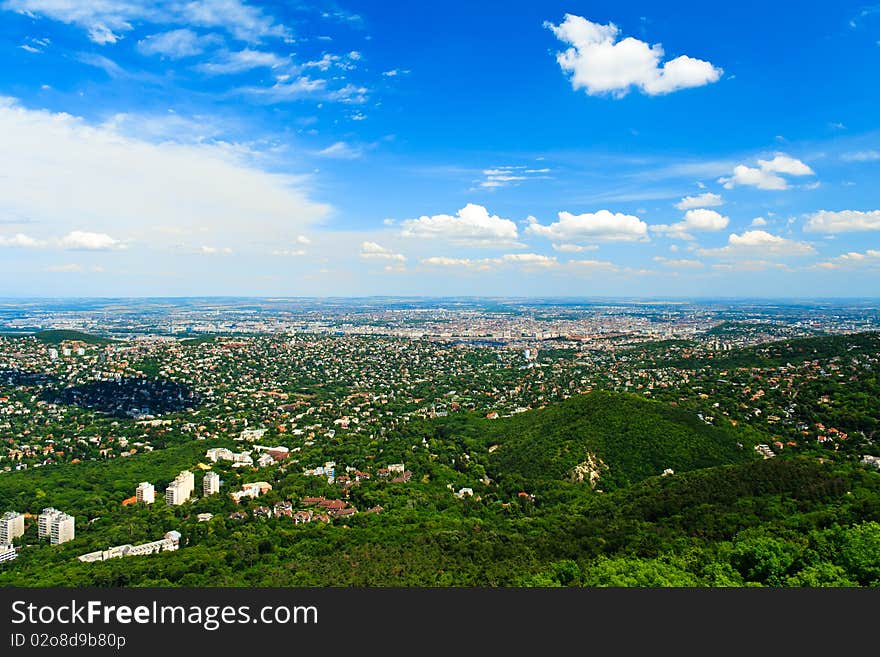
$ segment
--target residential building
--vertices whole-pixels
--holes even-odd
[[[20,513],[12,511],[4,513],[0,520],[0,546],[11,545],[14,539],[24,534],[24,516]]]
[[[54,518],[62,514],[62,512],[50,507],[48,508],[44,508],[38,519],[38,537],[41,539],[50,538],[51,534],[51,525]]]
[[[189,500],[194,490],[194,476],[192,472],[184,470],[171,482],[166,490],[165,497],[166,504],[175,506],[180,505]]]
[[[140,482],[136,490],[136,496],[137,502],[149,505],[155,503],[155,487],[148,482]]]
[[[17,557],[17,553],[15,548],[11,545],[4,545],[0,544],[0,562],[9,561],[13,560]]]
[[[203,494],[205,497],[216,494],[220,492],[221,481],[219,476],[216,472],[210,471],[205,474],[203,482]]]
[[[61,513],[53,518],[51,522],[50,533],[50,542],[54,545],[62,544],[75,538],[75,518],[65,513]]]
[[[162,539],[138,545],[127,544],[108,548],[107,550],[92,552],[79,556],[78,560],[82,562],[92,562],[131,556],[141,556],[160,553],[166,551],[175,551],[179,548],[180,533],[172,530],[166,533]]]

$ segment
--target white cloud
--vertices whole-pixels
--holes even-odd
[[[375,242],[366,241],[362,243],[360,257],[366,260],[389,260],[402,262],[406,262],[406,258],[403,254],[391,252],[392,250]]]
[[[233,252],[230,247],[216,247],[214,246],[202,245],[196,252],[202,255],[231,255]]]
[[[863,253],[857,252],[849,252],[836,257],[828,261],[818,263],[814,266],[821,268],[826,269],[856,268],[859,267],[880,267],[880,250],[870,249]]]
[[[501,166],[483,170],[484,179],[476,181],[481,188],[492,190],[493,189],[515,185],[523,181],[538,179],[546,179],[550,176],[544,175],[550,172],[550,168],[543,168],[537,169],[519,165],[520,166]]]
[[[729,262],[713,264],[712,268],[716,270],[725,271],[762,271],[772,268],[791,271],[785,264],[766,260],[755,260],[747,259],[735,262]]]
[[[606,261],[584,259],[579,260],[572,260],[567,263],[568,267],[572,267],[581,272],[591,273],[597,271],[611,271],[609,272],[619,271],[619,267],[613,263]]]
[[[512,221],[489,213],[485,207],[474,204],[468,204],[454,215],[441,214],[432,216],[422,216],[417,219],[409,219],[402,222],[403,229],[401,234],[405,237],[446,240],[456,244],[479,246],[499,246],[510,245],[516,242],[518,235],[516,224]]]
[[[585,241],[642,241],[647,240],[648,225],[635,216],[612,212],[603,209],[596,212],[577,215],[564,211],[558,213],[559,221],[544,226],[531,216],[525,233],[540,236],[562,243],[577,243]]]
[[[360,87],[349,84],[337,89],[328,89],[327,80],[323,79],[313,79],[307,76],[301,76],[292,80],[286,75],[278,76],[274,85],[268,87],[254,86],[241,87],[235,91],[266,103],[277,103],[290,102],[306,98],[310,98],[317,101],[339,102],[345,104],[360,104],[366,102],[368,90],[364,87]]]
[[[695,196],[686,196],[674,206],[681,211],[698,208],[703,208],[719,206],[723,204],[722,197],[718,194],[708,192]]]
[[[343,141],[338,141],[316,153],[318,156],[337,159],[357,159],[363,156],[363,150],[359,148]]]
[[[556,257],[532,253],[522,253],[520,254],[504,254],[500,260],[504,263],[510,263],[523,265],[529,267],[555,267],[558,263]]]
[[[265,37],[290,39],[290,31],[260,9],[240,0],[100,0],[87,2],[82,0],[4,0],[1,8],[32,16],[41,16],[85,29],[90,39],[99,44],[115,43],[135,28],[134,24],[140,22],[152,24],[183,24],[193,27],[215,28],[224,29],[237,39],[249,42],[256,42]]]
[[[754,258],[776,256],[780,257],[812,255],[816,253],[815,249],[809,244],[788,239],[774,235],[762,230],[744,231],[741,235],[730,234],[727,246],[709,249],[697,249],[697,253],[702,256],[721,257],[730,256],[734,257],[747,256]]]
[[[169,247],[189,237],[190,243],[217,239],[230,243],[279,242],[328,216],[331,208],[308,198],[306,178],[265,172],[253,164],[249,151],[226,144],[192,144],[163,140],[160,144],[124,135],[108,126],[91,124],[69,114],[27,109],[11,98],[0,100],[0,214],[30,217],[40,229],[64,234],[85,224],[96,233],[105,233],[144,244]],[[49,235],[34,235],[41,240]]]
[[[420,262],[425,265],[439,267],[460,268],[481,271],[486,271],[506,265],[518,265],[528,272],[537,269],[548,269],[560,265],[555,257],[532,253],[518,253],[516,254],[505,254],[496,258],[486,258],[476,259],[436,256],[422,259]]]
[[[661,256],[653,257],[653,260],[666,267],[675,268],[700,268],[704,266],[703,262],[697,260],[687,259],[669,259]]]
[[[20,233],[18,233],[11,237],[7,237],[0,235],[0,247],[36,248],[40,248],[46,246],[46,242],[35,239],[27,235]]]
[[[554,243],[552,246],[553,250],[565,253],[565,252],[574,253],[590,251],[594,251],[599,249],[598,245],[580,245],[563,243],[565,244],[558,244]]]
[[[767,222],[765,218],[759,216],[754,218],[750,224],[751,227],[762,227],[767,225]]]
[[[768,190],[784,190],[789,188],[789,182],[779,174],[794,176],[806,176],[815,175],[814,171],[802,161],[784,154],[778,154],[771,160],[763,160],[759,159],[757,168],[744,165],[738,165],[734,168],[732,176],[719,178],[718,182],[727,189],[731,189],[737,186],[753,186],[759,189]]]
[[[274,250],[270,253],[274,256],[291,257],[301,257],[307,255],[306,251],[302,249],[281,249],[279,250]]]
[[[472,269],[481,270],[487,270],[491,269],[493,265],[498,263],[496,259],[480,259],[454,258],[442,256],[433,256],[420,260],[422,264],[435,267],[442,267]]]
[[[723,230],[729,223],[729,218],[713,210],[699,208],[689,210],[685,213],[683,221],[670,225],[654,225],[649,228],[653,231],[663,233],[669,237],[688,240],[693,239],[691,232],[709,232]]]
[[[204,52],[206,48],[221,40],[217,35],[210,34],[201,36],[191,29],[183,28],[150,35],[139,41],[136,48],[144,55],[157,55],[177,59],[195,56]]]
[[[297,243],[307,245],[312,243],[311,239],[304,235],[299,235],[296,239]]]
[[[549,28],[559,40],[573,47],[557,54],[557,62],[563,71],[569,74],[573,89],[583,88],[590,95],[611,94],[616,97],[624,97],[633,86],[650,95],[666,94],[685,88],[702,86],[717,81],[724,71],[708,62],[683,55],[661,64],[665,53],[661,44],[650,45],[632,37],[620,38],[620,29],[613,23],[604,25],[567,13],[559,26],[545,21],[545,27]]]
[[[830,211],[822,210],[809,216],[804,230],[812,232],[832,233],[875,230],[880,230],[880,210],[866,211],[847,210],[841,211]]]
[[[880,160],[880,151],[872,150],[862,151],[845,153],[840,156],[841,160],[849,162],[867,162]]]
[[[98,251],[124,248],[124,245],[112,237],[104,233],[99,233],[76,230],[68,234],[60,240],[60,247],[71,250],[91,250]]]
[[[271,52],[246,48],[240,51],[225,51],[219,54],[210,61],[199,64],[196,69],[202,72],[214,75],[234,74],[258,68],[277,68],[289,62],[289,58],[282,57]]]

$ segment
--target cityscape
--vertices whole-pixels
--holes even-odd
[[[880,129],[880,7],[847,0],[808,7],[790,0],[759,4],[461,0],[438,3],[236,0],[0,0],[0,589],[162,590],[507,589],[880,587]],[[452,601],[446,611],[493,625],[482,610]],[[347,605],[322,617],[379,619]],[[12,647],[38,636],[13,627]]]
[[[64,546],[67,559],[84,564],[121,558],[192,552],[241,527],[261,523],[270,545],[285,531],[381,532],[422,514],[468,518],[472,514],[516,525],[527,518],[560,512],[554,499],[572,485],[590,500],[602,493],[622,494],[646,478],[674,479],[690,468],[781,459],[786,463],[851,463],[857,472],[880,473],[875,386],[880,353],[880,304],[867,300],[774,302],[726,300],[426,299],[346,300],[199,299],[152,301],[122,300],[5,304],[0,337],[0,497],[6,506],[0,527],[3,561],[20,561],[23,574]],[[613,427],[636,399],[687,414],[668,428],[652,428],[621,447],[634,451],[616,465],[613,446],[564,432],[576,444],[557,454],[551,442],[541,452],[551,470],[575,454],[559,475],[523,475],[518,453],[502,449],[529,450],[546,438],[541,414],[585,399],[602,407],[573,411],[623,441]],[[685,455],[678,445],[637,444],[671,438],[655,431],[685,431],[676,441],[702,440],[702,431],[725,433]],[[514,446],[520,431],[539,432],[529,445]],[[8,566],[0,581],[20,582],[17,568]],[[90,582],[96,574],[73,568],[70,575]],[[57,496],[47,482],[65,481]],[[309,541],[327,541],[327,535],[308,533]],[[549,431],[565,425],[564,415]]]

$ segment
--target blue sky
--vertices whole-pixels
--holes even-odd
[[[0,296],[285,295],[875,296],[880,288],[880,83],[880,6],[843,2],[804,9],[797,3],[493,2],[247,2],[243,0],[0,0]]]

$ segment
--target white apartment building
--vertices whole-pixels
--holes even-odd
[[[0,545],[0,562],[8,561],[13,560],[17,557],[17,553],[15,548],[11,545]]]
[[[50,535],[50,542],[54,545],[62,544],[75,538],[75,518],[65,513],[61,513],[53,518],[51,522]]]
[[[205,474],[203,482],[203,495],[208,496],[216,494],[220,492],[221,481],[219,476],[216,472],[210,471]]]
[[[20,513],[12,511],[4,513],[0,520],[0,547],[12,544],[14,539],[24,534],[24,516]]]
[[[206,454],[206,458],[215,463],[220,460],[224,460],[233,461],[233,452],[226,448],[212,448],[207,450]]]
[[[136,494],[137,502],[149,505],[155,503],[155,487],[148,482],[140,482],[136,490]]]
[[[48,508],[44,508],[38,519],[38,537],[41,539],[50,538],[51,534],[51,524],[54,518],[62,514],[62,512],[50,507]]]
[[[194,490],[194,476],[192,472],[185,470],[180,473],[168,487],[165,494],[165,500],[167,505],[181,505],[187,501],[191,496]]]
[[[87,563],[131,556],[141,556],[160,553],[166,551],[175,551],[179,548],[180,533],[172,530],[166,533],[162,539],[155,541],[138,545],[127,544],[119,546],[111,547],[105,550],[88,553],[78,557],[79,561]]]

